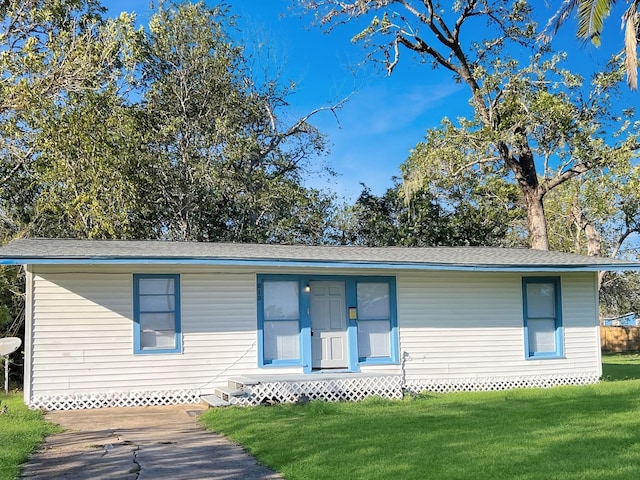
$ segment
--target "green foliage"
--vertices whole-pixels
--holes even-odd
[[[23,270],[17,266],[6,266],[2,265],[0,268],[0,338],[7,337],[19,337],[24,342],[24,300],[25,278]],[[9,385],[22,385],[23,368],[14,368],[12,364],[22,365],[23,348],[20,348],[8,356],[10,364],[9,379]],[[4,386],[4,361],[0,361],[0,385]]]
[[[593,254],[616,257],[623,253],[628,257],[634,258],[633,249],[629,248],[634,235],[640,234],[640,186],[639,182],[640,168],[630,157],[618,156],[615,163],[605,168],[595,168],[549,194],[546,199],[546,207],[550,220],[550,237],[553,249],[585,254]],[[590,248],[587,232],[591,226],[597,234],[598,245]]]
[[[461,118],[454,122],[445,118],[439,128],[429,129],[424,143],[418,144],[403,167],[408,188],[413,191],[424,188],[448,191],[460,188],[480,189],[498,199],[510,197],[516,186],[522,190],[523,183],[533,190],[533,197],[547,200],[546,207],[560,205],[565,211],[562,216],[548,215],[547,235],[552,248],[576,252],[572,240],[576,238],[556,234],[569,226],[561,218],[570,219],[571,202],[555,202],[554,198],[565,196],[579,185],[577,175],[582,171],[585,178],[606,176],[609,189],[628,198],[633,193],[624,186],[628,182],[626,174],[617,175],[617,171],[629,173],[630,160],[638,137],[638,126],[632,123],[633,112],[615,109],[617,76],[596,75],[587,91],[580,79],[561,67],[563,55],[539,55],[534,57],[530,65],[523,68],[514,60],[507,63],[495,58],[493,71],[484,70],[478,79],[486,92],[487,98],[495,97],[492,110],[493,120],[489,127],[479,115],[472,119]],[[602,196],[590,195],[603,206],[607,204],[607,216],[600,216],[603,224],[617,215],[614,205],[621,206],[620,202],[605,202]],[[523,169],[525,156],[532,158],[527,170]],[[521,196],[521,207],[528,198]],[[603,186],[602,182],[595,182],[592,186]],[[558,189],[568,193],[555,193]]]
[[[24,300],[22,294],[24,287],[24,275],[20,268],[12,266],[0,266],[0,336],[19,336],[22,329],[22,323],[21,322],[24,309]]]
[[[632,113],[616,109],[610,97],[620,77],[612,69],[595,78],[590,88],[583,87],[582,79],[561,67],[564,56],[535,43],[537,26],[532,20],[532,3],[523,1],[458,1],[446,8],[433,0],[420,1],[376,0],[367,2],[330,0],[326,1],[302,0],[301,4],[316,15],[321,25],[331,29],[353,20],[368,26],[353,38],[366,48],[368,60],[383,63],[390,74],[407,51],[424,63],[451,71],[456,81],[467,85],[474,114],[472,118],[444,119],[440,127],[429,130],[425,141],[419,144],[402,168],[409,194],[427,189],[433,196],[432,188],[450,188],[459,180],[464,186],[474,176],[472,183],[484,186],[495,183],[490,177],[499,179],[501,184],[509,181],[518,188],[521,207],[526,210],[529,242],[533,248],[549,249],[547,220],[544,214],[544,198],[550,191],[593,168],[612,165],[633,151],[638,136],[637,125],[630,129]],[[531,56],[529,65],[522,60]]]
[[[19,0],[6,0],[0,6],[0,15],[3,27],[0,42],[4,47],[0,56],[0,68],[2,72],[2,81],[0,85],[0,115],[12,110],[21,110],[60,98],[61,93],[78,87],[81,81],[84,87],[98,87],[112,72],[117,63],[112,44],[101,39],[101,49],[96,48],[96,41],[101,34],[100,26],[102,22],[100,15],[105,10],[96,0],[36,0],[30,3]]]
[[[598,48],[601,43],[601,37],[605,20],[610,14],[617,0],[565,0],[556,13],[549,21],[542,38],[548,39],[549,35],[546,31],[552,29],[556,32],[565,21],[575,12],[577,12],[578,28],[575,36],[585,41],[590,41]],[[622,16],[622,25],[624,29],[624,62],[627,75],[628,86],[633,90],[637,90],[637,54],[638,16],[640,1],[636,0],[627,0],[628,7]]]
[[[19,236],[306,243],[320,243],[327,238],[334,197],[302,185],[303,175],[311,171],[319,175],[326,173],[321,162],[311,163],[324,153],[325,139],[308,121],[311,115],[286,124],[287,96],[292,93],[290,87],[281,85],[278,78],[260,78],[242,46],[232,40],[233,20],[224,6],[210,8],[203,4],[159,2],[146,28],[137,28],[134,16],[124,13],[113,19],[102,19],[105,9],[97,0],[11,0],[0,3],[0,134],[0,237],[3,243]],[[0,335],[20,333],[22,280],[13,269],[5,269],[0,276]]]
[[[640,316],[640,273],[636,272],[609,272],[604,276],[600,292],[600,302],[601,314],[605,316],[617,316],[635,312],[636,316]]]
[[[57,165],[50,157],[53,151],[58,158],[65,157],[67,163],[84,156],[90,147],[79,148],[70,144],[92,141],[94,148],[104,148],[91,138],[91,130],[102,120],[95,115],[74,126],[67,125],[63,127],[72,138],[62,138],[55,135],[65,115],[70,118],[72,109],[76,109],[74,120],[78,120],[77,108],[74,103],[90,94],[101,96],[117,90],[119,81],[127,67],[127,41],[132,32],[132,19],[125,17],[115,20],[102,20],[100,15],[105,9],[93,0],[58,1],[40,0],[27,5],[20,1],[3,2],[2,23],[6,28],[0,40],[2,47],[0,66],[2,70],[0,117],[0,148],[4,154],[0,168],[0,215],[3,221],[3,237],[10,237],[19,233],[35,235],[49,233],[46,219],[40,216],[43,200],[47,198],[46,185]],[[55,165],[47,172],[47,162]],[[64,185],[58,181],[57,190]]]
[[[379,197],[374,195],[365,187],[351,210],[351,222],[346,231],[347,243],[370,246],[425,246],[504,245],[510,240],[511,228],[518,214],[522,215],[521,210],[512,205],[495,205],[492,198],[483,198],[481,194],[473,196],[481,189],[464,188],[439,191],[437,197],[427,189],[413,193],[409,199],[405,197],[403,185],[397,184]]]
[[[229,34],[234,25],[222,7],[208,9],[203,3],[166,6],[162,3],[150,22],[149,33],[142,46],[141,80],[148,127],[154,134],[154,142],[148,146],[155,161],[151,173],[156,187],[149,190],[149,204],[153,205],[159,232],[165,237],[173,239],[281,242],[298,238],[307,242],[318,242],[324,235],[321,218],[330,199],[319,192],[305,189],[300,183],[301,173],[311,159],[323,151],[324,141],[317,131],[303,119],[292,125],[282,125],[277,112],[286,105],[287,90],[274,81],[257,84],[242,49],[231,41]]]
[[[640,380],[606,382],[592,386],[433,395],[424,395],[397,401],[379,399],[355,403],[331,403],[311,402],[305,405],[284,405],[249,408],[211,409],[200,418],[205,426],[240,443],[262,463],[280,472],[288,479],[420,479],[427,478],[448,479],[472,478],[477,479],[513,478],[523,479],[568,478],[595,480],[602,478],[631,479],[640,475],[640,450],[637,446],[640,411]]]
[[[584,39],[590,39],[595,46],[600,46],[600,38],[604,23],[604,19],[609,16],[614,0],[588,0],[579,2],[578,9],[578,26],[577,37]]]
[[[70,94],[65,105],[56,105],[47,110],[35,145],[39,153],[33,172],[39,183],[33,211],[34,217],[29,229],[31,235],[52,237],[107,238],[148,238],[151,234],[140,211],[144,198],[140,188],[149,178],[145,176],[147,156],[144,145],[145,137],[137,109],[124,104],[112,88],[98,92],[88,91],[78,94]]]
[[[8,31],[0,38],[4,49],[1,57],[3,100],[0,116],[0,147],[5,154],[0,169],[0,216],[5,239],[18,235],[93,238],[162,238],[186,240],[289,241],[319,242],[325,236],[325,217],[333,198],[302,186],[302,175],[325,149],[324,139],[305,117],[288,125],[280,120],[290,90],[273,78],[258,82],[242,47],[230,39],[233,22],[225,7],[208,8],[205,4],[160,2],[146,29],[134,29],[135,19],[126,13],[113,20],[101,20],[102,6],[93,0],[40,1],[28,6],[16,1],[3,3],[3,22]]]
[[[38,410],[29,410],[24,404],[20,396],[16,394],[5,395],[0,392],[0,432],[0,474],[0,478],[5,479],[19,478],[20,465],[26,461],[30,453],[37,448],[46,435],[50,435],[59,431],[58,427],[45,421],[42,412]]]
[[[549,230],[550,244],[554,250],[601,256],[622,257],[633,259],[638,258],[637,239],[640,233],[640,165],[622,151],[612,152],[616,158],[614,162],[605,168],[595,168],[551,192],[546,198],[545,206],[549,219]],[[611,316],[640,311],[640,285],[637,272],[608,272],[600,276],[601,281],[600,290],[601,314]]]
[[[328,30],[349,20],[358,19],[357,25],[366,24],[364,28],[352,37],[352,42],[359,43],[368,50],[368,59],[384,66],[388,73],[392,73],[402,54],[401,46],[418,56],[420,62],[446,68],[452,72],[457,80],[466,81],[465,77],[481,65],[481,58],[498,55],[505,47],[514,43],[532,45],[535,38],[535,25],[530,21],[531,6],[525,1],[500,0],[489,2],[459,1],[447,7],[431,0],[423,1],[376,0],[364,2],[358,0],[340,1],[299,0],[299,4],[313,13],[319,24]],[[481,30],[485,35],[481,41],[470,41],[463,45],[460,41],[462,33],[467,28]],[[461,55],[450,55],[445,49],[455,45]],[[449,45],[441,48],[440,42]]]

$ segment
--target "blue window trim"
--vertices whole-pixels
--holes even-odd
[[[357,282],[371,283],[382,282],[389,284],[390,317],[390,357],[358,358],[357,329],[357,319],[349,319],[347,311],[347,334],[349,355],[347,371],[358,372],[360,365],[380,365],[399,364],[399,340],[397,314],[396,278],[391,276],[318,275],[272,274],[257,274],[257,339],[258,367],[267,367],[302,366],[305,373],[312,373],[312,350],[310,316],[310,294],[303,289],[312,281],[340,281],[345,283],[345,288],[347,308],[357,306]],[[300,358],[294,359],[264,361],[264,322],[263,285],[264,281],[297,281],[299,288],[299,309],[300,313],[299,326]]]
[[[522,277],[523,310],[525,359],[545,359],[564,358],[564,352],[562,309],[561,278],[556,276],[537,277]],[[537,353],[530,350],[529,340],[528,321],[527,290],[527,285],[538,283],[553,283],[555,291],[555,338],[556,350],[553,352],[547,352]]]
[[[303,311],[303,302],[302,299],[304,291],[304,285],[298,275],[263,275],[259,274],[257,280],[257,316],[258,320],[257,335],[258,365],[261,367],[303,366],[302,353],[305,349],[302,332],[304,328],[303,312],[308,308],[308,304]],[[263,285],[265,281],[279,281],[283,282],[290,281],[298,282],[299,300],[299,327],[298,329],[300,357],[296,359],[272,360],[266,360],[264,357],[264,310]],[[310,328],[307,326],[310,335]]]
[[[133,274],[133,299],[134,321],[134,354],[150,354],[148,355],[175,353],[182,353],[181,315],[180,278],[180,274]],[[175,311],[175,322],[174,326],[175,330],[175,348],[157,349],[142,349],[140,342],[141,337],[140,320],[140,291],[139,284],[141,279],[147,279],[150,278],[174,279]]]
[[[372,276],[370,277],[357,277],[356,282],[356,294],[357,292],[357,283],[384,283],[388,284],[389,290],[390,316],[389,320],[390,324],[390,357],[358,357],[359,363],[364,365],[399,364],[399,343],[397,319],[397,305],[396,282],[395,277],[390,277]],[[357,320],[363,322],[367,320]]]

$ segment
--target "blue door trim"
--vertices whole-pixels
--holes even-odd
[[[391,276],[324,275],[259,274],[257,274],[257,316],[258,320],[257,333],[258,367],[302,366],[304,373],[313,373],[312,360],[311,326],[310,311],[310,293],[305,287],[314,281],[339,281],[345,284],[348,352],[348,372],[360,372],[360,365],[386,365],[399,363],[399,338],[398,333],[397,310],[396,278]],[[264,281],[297,281],[299,288],[299,308],[300,314],[299,325],[300,359],[286,360],[265,362],[264,355],[264,342],[263,285]],[[369,283],[382,282],[389,284],[390,320],[390,357],[380,358],[358,358],[357,318],[349,318],[349,308],[357,307],[357,286],[359,282]]]

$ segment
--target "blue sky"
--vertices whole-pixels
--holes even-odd
[[[331,152],[328,161],[339,176],[330,180],[330,189],[353,201],[361,191],[360,183],[366,184],[375,194],[381,194],[392,185],[392,177],[399,175],[399,166],[407,157],[410,149],[423,137],[427,127],[438,125],[446,108],[454,103],[458,105],[457,111],[467,110],[467,96],[462,85],[456,85],[449,77],[422,65],[402,64],[390,78],[370,67],[359,67],[365,54],[360,46],[351,43],[351,37],[357,32],[353,26],[336,30],[330,34],[324,34],[317,28],[310,26],[311,17],[299,18],[286,12],[290,2],[283,0],[264,2],[247,0],[233,2],[234,9],[249,28],[262,29],[266,41],[277,48],[286,66],[286,72],[297,84],[297,93],[291,99],[293,112],[303,114],[321,105],[329,105],[345,97],[355,90],[354,94],[337,113],[337,119],[327,111],[316,116],[313,123],[329,136]],[[315,186],[322,186],[322,181],[315,181]]]
[[[362,189],[359,183],[364,183],[376,194],[381,194],[392,185],[392,177],[400,175],[399,167],[406,159],[410,151],[424,136],[427,129],[438,125],[444,116],[453,118],[470,114],[468,103],[469,93],[465,86],[454,83],[449,73],[412,62],[407,54],[390,77],[366,67],[353,71],[365,56],[362,48],[349,42],[357,30],[349,24],[327,35],[311,25],[312,18],[308,16],[301,18],[288,12],[289,0],[230,0],[231,12],[239,17],[240,34],[247,44],[262,45],[263,53],[274,59],[272,63],[273,72],[279,70],[283,82],[295,81],[296,93],[289,98],[290,106],[288,113],[292,119],[305,114],[316,108],[333,104],[355,90],[357,91],[337,114],[338,120],[329,112],[320,113],[311,122],[330,138],[331,151],[326,160],[339,175],[332,179],[313,178],[310,182],[313,187],[327,188],[350,201],[355,200]],[[575,22],[568,22],[555,39],[553,45],[569,53],[570,66],[587,75],[603,65],[611,52],[621,48],[623,40],[619,22],[620,14],[616,11],[608,20],[604,47],[597,49],[574,40]],[[123,10],[137,12],[139,22],[145,25],[151,12],[147,0],[112,0],[104,2],[114,15]],[[625,92],[624,102],[640,110],[640,92]],[[561,1],[548,1],[552,6],[541,16],[546,20]]]

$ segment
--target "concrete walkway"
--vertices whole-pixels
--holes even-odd
[[[46,438],[38,451],[34,453],[23,467],[22,478],[42,480],[63,479],[181,480],[196,479],[281,479],[281,476],[260,465],[241,448],[221,436],[205,430],[198,424],[197,417],[205,408],[199,405],[182,405],[181,406],[155,407],[108,408],[53,412],[46,413],[46,419],[61,426],[64,432]]]

